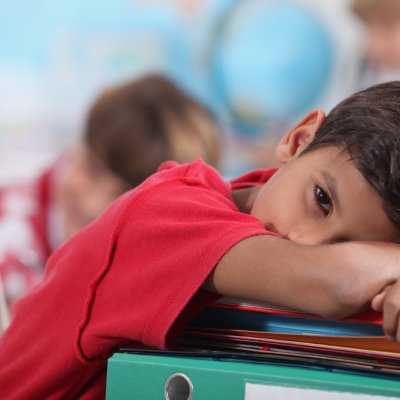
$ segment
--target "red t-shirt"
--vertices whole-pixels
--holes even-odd
[[[49,259],[43,282],[15,305],[13,322],[0,341],[0,377],[1,397],[5,399],[90,399],[105,398],[105,375],[107,360],[120,346],[137,345],[165,348],[170,344],[181,326],[195,313],[216,297],[200,287],[224,254],[238,242],[250,236],[268,234],[261,222],[252,216],[239,212],[230,195],[231,185],[223,180],[214,169],[199,160],[190,164],[179,165],[170,162],[138,187],[117,199],[104,214],[56,251]],[[253,177],[247,175],[245,180],[236,180],[234,186],[244,187],[244,181],[251,179],[258,182],[260,175],[256,173]],[[266,179],[275,171],[264,174]]]

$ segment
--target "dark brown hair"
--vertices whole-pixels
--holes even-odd
[[[107,90],[95,101],[88,115],[84,139],[89,147],[105,164],[110,170],[133,186],[137,185],[157,170],[158,166],[166,160],[174,160],[180,162],[189,162],[200,157],[213,166],[218,166],[220,155],[220,132],[217,122],[211,113],[198,102],[186,94],[170,80],[160,75],[148,75],[141,78]]]

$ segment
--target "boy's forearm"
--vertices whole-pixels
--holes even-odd
[[[328,317],[340,317],[361,311],[377,293],[400,276],[400,265],[393,253],[399,251],[396,245],[358,243],[350,242],[330,245],[308,246],[298,245],[286,240],[265,236],[261,236],[244,240],[230,250],[222,259],[206,283],[205,288],[225,295],[263,301],[280,306],[288,307],[322,315]]]

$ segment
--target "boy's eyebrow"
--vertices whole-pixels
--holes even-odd
[[[336,178],[331,175],[328,171],[321,171],[322,175],[327,185],[328,189],[333,201],[337,208],[339,206],[338,197],[338,187]]]

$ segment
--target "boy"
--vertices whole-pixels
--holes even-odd
[[[264,301],[330,317],[345,316],[369,307],[373,298],[386,305],[383,290],[400,279],[400,249],[397,243],[400,227],[400,139],[398,124],[400,120],[400,82],[393,82],[358,93],[341,103],[326,118],[322,110],[313,111],[283,137],[276,150],[277,159],[284,165],[279,169],[254,171],[227,184],[215,170],[200,160],[187,164],[166,163],[160,170],[135,189],[123,195],[99,218],[55,252],[49,260],[43,282],[16,304],[13,323],[0,340],[0,383],[3,398],[74,398],[95,399],[104,397],[107,358],[121,346],[170,347],[180,330],[190,317],[218,295],[224,295]],[[385,330],[395,336],[396,331],[385,319]]]
[[[220,147],[220,129],[215,119],[201,104],[187,95],[171,81],[160,75],[148,75],[105,90],[95,101],[89,111],[82,143],[62,157],[40,177],[33,182],[1,188],[0,193],[0,276],[3,280],[9,306],[41,280],[47,258],[56,247],[76,233],[94,219],[118,196],[141,183],[147,177],[156,171],[161,162],[172,159],[181,162],[190,162],[201,156],[212,165],[217,166]]]

